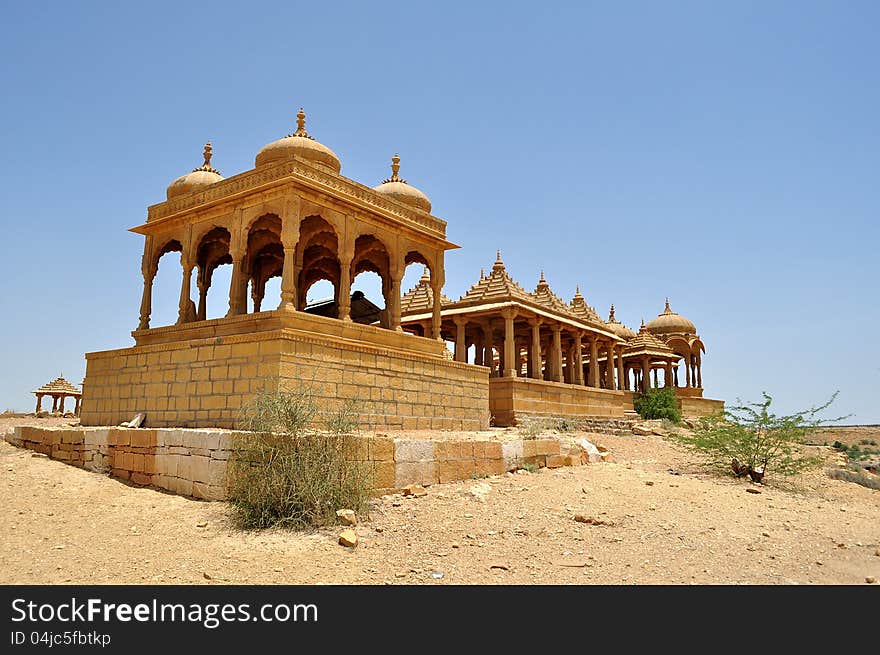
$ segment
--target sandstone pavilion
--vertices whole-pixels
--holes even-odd
[[[615,319],[613,306],[605,322],[578,291],[569,304],[554,294],[542,273],[534,292],[527,292],[510,277],[501,258],[457,302],[443,296],[445,252],[458,247],[446,239],[446,222],[432,214],[430,198],[400,177],[400,158],[392,157],[392,176],[372,188],[342,175],[339,156],[306,132],[304,111],[299,110],[296,130],[258,150],[253,168],[225,179],[213,165],[211,143],[206,144],[203,164],[169,184],[165,200],[148,208],[146,222],[131,230],[144,236],[142,302],[132,348],[88,353],[80,412],[83,426],[113,426],[143,411],[150,427],[236,427],[241,406],[257,391],[308,383],[319,401],[329,408],[355,397],[361,401],[361,425],[374,428],[476,430],[495,425],[514,425],[524,416],[616,418],[632,413],[633,392],[649,386],[675,386],[686,415],[704,414],[722,403],[702,398],[701,356],[706,350],[692,323],[669,308],[635,333]],[[180,291],[177,320],[173,325],[151,326],[152,286],[164,255],[180,252]],[[382,310],[350,288],[355,277],[367,270],[380,276],[385,306]],[[206,318],[207,293],[228,294],[228,311],[223,318]],[[310,286],[323,279],[333,285],[333,299],[310,305],[305,302]],[[401,283],[407,265],[424,266],[424,275],[415,287],[402,294]],[[232,267],[230,288],[212,289],[213,272],[226,263]],[[266,297],[266,281],[280,277],[280,297]],[[446,341],[454,343],[454,356],[447,349]]]

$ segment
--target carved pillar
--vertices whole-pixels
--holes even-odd
[[[43,397],[43,395],[38,393],[37,398],[36,405],[35,414],[38,414],[41,410],[41,405]]]
[[[607,358],[605,375],[606,373],[606,388],[609,390],[615,390],[615,385],[614,374],[615,370],[614,359],[614,342],[612,341],[607,344],[606,348]]]
[[[482,335],[483,333],[482,329],[478,329],[474,341],[474,365],[484,365],[484,339]]]
[[[75,407],[74,414],[77,416],[81,415],[80,414],[80,408],[81,398],[82,397],[79,396],[75,397]]]
[[[432,335],[434,339],[441,340],[441,292],[444,281],[442,271],[432,269],[431,274],[430,283],[432,291],[433,299],[432,326]]]
[[[596,336],[592,334],[589,336],[590,348],[590,386],[597,388],[600,388],[599,377],[598,352],[598,345]]]
[[[182,255],[181,262],[183,271],[182,282],[179,304],[179,311],[177,323],[179,325],[186,323],[190,318],[190,306],[192,302],[190,294],[192,273],[194,264]]]
[[[246,307],[241,307],[241,279],[246,277],[243,269],[244,265],[245,249],[240,246],[230,250],[230,254],[233,267],[230,281],[229,296],[229,305],[226,317],[236,316],[246,312]]]
[[[674,386],[677,387],[679,386],[679,381],[678,368],[677,363],[673,369]]]
[[[531,345],[530,352],[531,372],[530,376],[534,379],[542,379],[542,354],[540,334],[541,319],[533,319],[528,322],[531,327]]]
[[[54,413],[57,411],[58,403],[58,397],[56,396],[52,396],[53,400],[52,413]]]
[[[341,320],[351,322],[350,312],[351,306],[351,266],[354,253],[352,244],[350,248],[346,248],[340,255],[340,282],[337,290],[338,304],[338,316]]]
[[[672,364],[671,360],[667,360],[665,368],[664,376],[665,376],[664,382],[664,386],[668,387],[672,386]]]
[[[642,357],[642,393],[647,392],[648,388],[650,384],[650,368],[649,357],[646,355]]]
[[[562,382],[562,359],[561,336],[561,327],[557,324],[551,327],[553,338],[553,367],[552,380],[558,382]]]
[[[623,364],[623,346],[619,346],[614,349],[617,351],[616,357],[618,376],[617,390],[623,390],[629,388],[625,378]]]
[[[261,306],[265,291],[265,284],[260,284],[256,278],[251,278],[251,297],[253,305],[253,310],[255,314],[261,311]]]
[[[699,355],[695,357],[696,367],[697,384],[695,385],[699,388],[702,388],[701,365],[701,360]]]
[[[466,348],[465,336],[466,320],[464,317],[457,316],[453,318],[456,328],[455,351],[455,361],[466,362],[467,353]]]
[[[502,309],[502,315],[504,318],[504,369],[503,373],[505,377],[516,377],[518,358],[515,353],[516,347],[514,329],[514,319],[517,314],[516,310],[510,307]]]
[[[150,318],[151,314],[151,302],[152,288],[155,276],[157,272],[158,262],[154,264],[148,264],[142,267],[142,273],[144,281],[144,285],[139,319],[138,330],[142,330],[149,329]]]
[[[386,301],[389,311],[390,329],[400,332],[402,332],[401,321],[401,285],[404,269],[402,265],[392,266],[390,272],[391,276],[390,307]],[[466,350],[464,358],[458,361],[466,361]]]
[[[205,278],[205,277],[200,270],[196,280],[199,293],[199,300],[196,318],[201,321],[206,319],[206,297],[209,286],[209,282]]]
[[[493,348],[494,348],[494,341],[493,330],[491,322],[489,322],[483,326],[484,343],[484,352],[483,365],[490,368],[490,377],[495,375],[496,371]]]
[[[583,370],[582,332],[577,332],[575,335],[574,352],[574,368],[575,378],[574,383],[584,387]]]
[[[683,361],[685,369],[685,387],[690,389],[691,385],[690,358],[690,354],[684,355]]]
[[[296,256],[296,249],[299,239],[300,220],[299,211],[299,204],[298,199],[289,210],[289,215],[283,216],[281,236],[284,257],[281,280],[281,298],[278,309],[288,311],[296,311],[299,301],[297,288],[298,274]],[[302,302],[306,302],[303,297]]]

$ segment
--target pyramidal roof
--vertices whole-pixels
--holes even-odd
[[[430,278],[427,267],[423,270],[423,274],[416,285],[404,293],[401,299],[401,315],[419,313],[433,310],[433,290],[430,284]],[[445,305],[453,302],[441,292],[441,305]]]
[[[576,293],[569,306],[569,311],[579,318],[583,320],[599,323],[603,323],[594,308],[586,302],[579,289],[579,284],[576,288]]]
[[[508,300],[518,300],[530,304],[535,302],[535,297],[527,292],[509,276],[501,259],[500,249],[497,254],[497,258],[488,276],[481,276],[480,280],[469,289],[465,295],[461,297],[459,302],[498,302]]]
[[[555,311],[564,315],[575,316],[568,305],[557,295],[551,290],[542,270],[540,278],[535,290],[531,295],[541,304],[554,310]]]
[[[674,351],[663,342],[648,331],[643,319],[638,333],[628,341],[625,350],[625,354],[639,354],[674,355]]]
[[[81,395],[81,391],[61,376],[52,381],[43,385],[38,389],[32,392],[36,394],[43,394],[47,395],[54,394]]]

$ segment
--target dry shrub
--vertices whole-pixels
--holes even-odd
[[[242,426],[246,431],[236,434],[227,472],[228,496],[233,508],[233,519],[239,527],[251,529],[278,526],[297,528],[316,527],[335,523],[337,509],[364,510],[372,487],[372,468],[363,458],[361,442],[357,435],[357,401],[348,401],[341,409],[324,413],[324,431],[314,428],[320,413],[309,388],[301,384],[295,391],[266,391],[258,393],[242,410]]]

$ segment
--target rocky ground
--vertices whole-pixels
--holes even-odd
[[[336,543],[342,527],[302,533],[277,530],[245,533],[230,527],[227,505],[192,500],[149,489],[138,488],[0,443],[1,526],[0,583],[110,583],[261,584],[265,583],[444,584],[861,584],[880,578],[880,492],[826,476],[821,469],[802,476],[784,488],[716,477],[696,467],[687,456],[660,436],[601,436],[601,443],[613,452],[616,462],[502,476],[434,486],[423,497],[388,496],[377,500],[371,512],[354,527],[360,544],[352,550]],[[35,419],[0,419],[0,433],[11,423]],[[840,456],[827,448],[820,448],[833,464]]]

